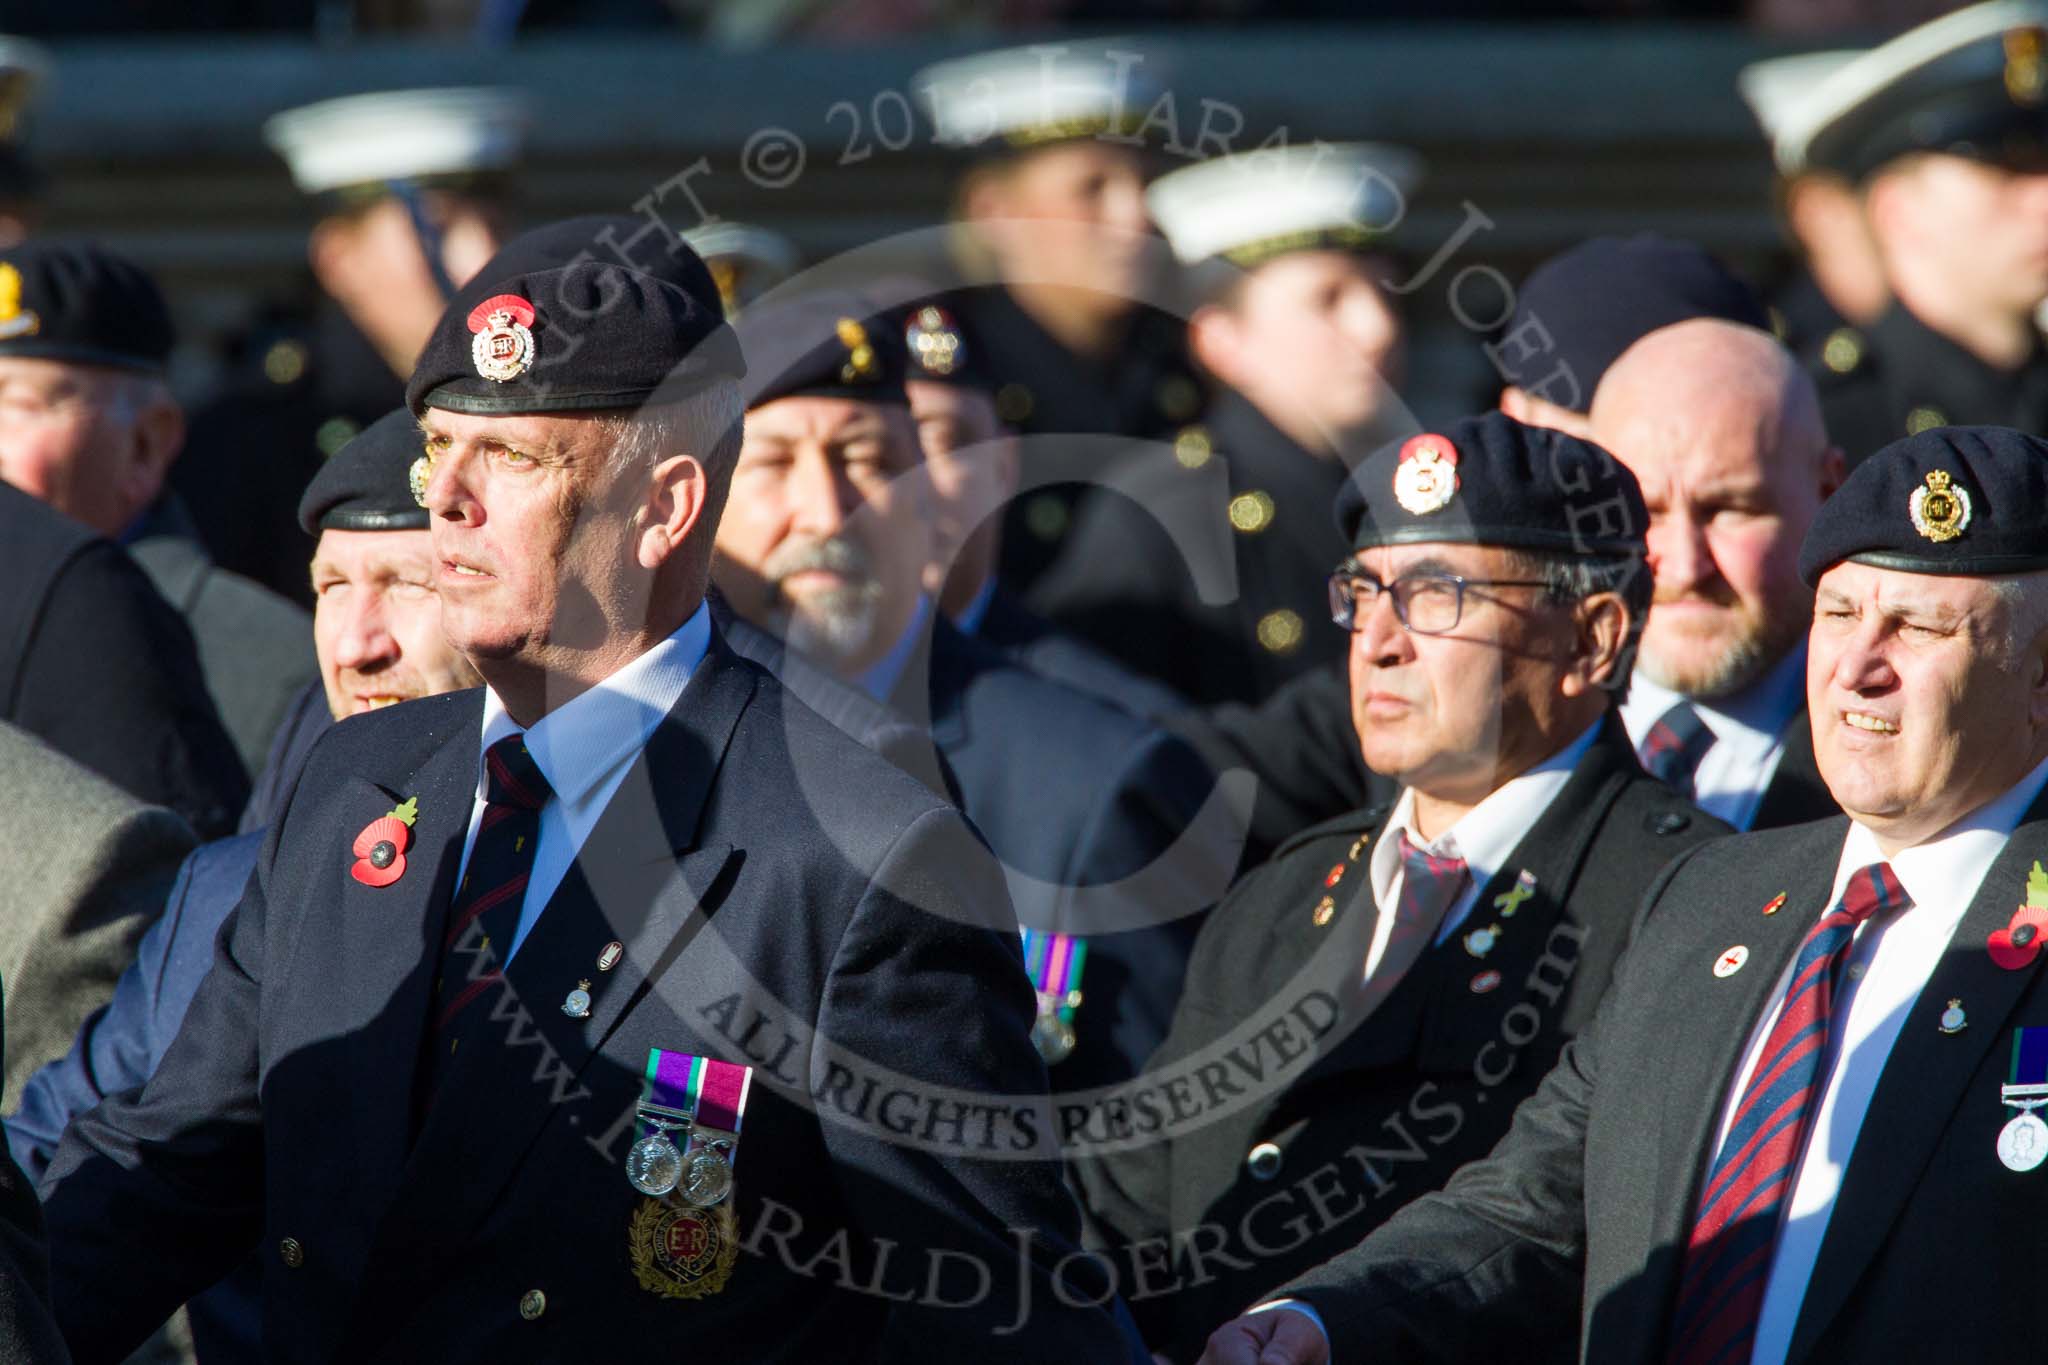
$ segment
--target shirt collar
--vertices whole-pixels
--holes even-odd
[[[893,695],[905,669],[921,640],[930,610],[929,599],[920,594],[910,621],[903,633],[887,653],[853,680],[855,685],[876,700],[886,702]]]
[[[1632,738],[1638,746],[1654,722],[1679,701],[1690,702],[1714,736],[1716,742],[1758,757],[1779,745],[1787,725],[1804,702],[1807,647],[1803,637],[1797,646],[1753,684],[1729,696],[1706,699],[1687,698],[1637,672],[1630,684],[1630,696],[1622,711]]]
[[[2048,760],[2044,760],[2014,787],[1957,822],[1936,837],[1892,855],[1888,861],[1916,910],[1959,922],[1978,893],[1983,877],[2048,781]],[[1837,904],[1850,877],[1861,868],[1886,860],[1873,831],[1852,820],[1839,862],[1829,904]]]
[[[1512,854],[1547,807],[1556,799],[1596,736],[1601,723],[1597,721],[1553,755],[1502,784],[1451,827],[1420,847],[1437,856],[1463,857],[1475,887],[1484,887]],[[1373,850],[1370,871],[1376,899],[1385,905],[1400,867],[1397,833],[1411,828],[1415,801],[1413,789],[1404,788]]]
[[[694,671],[709,648],[711,629],[708,607],[703,603],[679,629],[585,692],[547,713],[524,732],[526,747],[557,797],[571,807],[578,805],[625,760],[638,753],[679,700]],[[494,691],[485,689],[482,741],[484,751],[498,740],[521,732]],[[477,798],[486,799],[489,785],[479,753]]]
[[[952,624],[962,633],[971,637],[979,634],[984,623],[997,588],[996,577],[991,574],[964,609],[952,619]]]

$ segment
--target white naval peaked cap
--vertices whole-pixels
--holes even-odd
[[[519,161],[529,118],[522,97],[513,91],[491,88],[432,88],[371,93],[332,99],[282,112],[264,123],[264,139],[285,159],[300,191],[317,194],[382,182],[505,170]]]
[[[763,226],[718,219],[681,232],[682,240],[703,259],[718,288],[728,317],[735,315],[747,303],[793,275],[803,263],[800,251],[791,239]]]
[[[1221,256],[1247,268],[1288,250],[1333,246],[1360,247],[1385,237],[1406,214],[1406,200],[1425,170],[1421,156],[1405,147],[1370,143],[1317,143],[1228,155],[1172,171],[1153,182],[1147,189],[1148,210],[1183,265]]]
[[[1809,128],[1829,117],[1834,109],[1818,107],[1815,98],[1825,81],[1846,64],[1864,54],[1862,49],[1840,49],[1795,54],[1761,61],[1743,67],[1737,77],[1737,89],[1770,142],[1779,173],[1786,176],[1798,175],[1804,168],[1803,162],[1787,163],[1778,142],[1787,128]]]
[[[918,73],[911,82],[934,125],[935,140],[942,146],[973,149],[992,142],[1016,149],[1138,128],[1165,85],[1158,72],[1158,59],[1127,38],[1054,42],[992,51],[936,64]]]
[[[1815,140],[1870,100],[1961,49],[2016,29],[2048,26],[2048,0],[1984,0],[1920,25],[1856,56],[1820,79],[1807,99],[1800,101],[1772,134],[1774,156],[1779,166],[1807,167]]]
[[[0,141],[14,136],[19,116],[49,73],[51,62],[47,49],[39,43],[19,37],[0,35]]]

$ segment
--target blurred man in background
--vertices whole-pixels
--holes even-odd
[[[999,417],[1022,434],[1020,496],[1008,512],[1001,570],[1012,590],[1026,595],[1069,531],[1073,510],[1114,441],[1028,439],[1035,437],[1159,436],[1194,417],[1202,405],[1201,388],[1189,370],[1180,323],[1158,310],[1168,262],[1149,221],[1144,194],[1148,169],[1139,130],[1162,86],[1148,58],[1097,43],[990,52],[932,67],[912,80],[931,117],[939,143],[972,158],[954,198],[963,250],[989,286],[964,292],[950,303],[985,346]]]
[[[39,237],[0,254],[0,476],[93,530],[126,546],[191,630],[207,685],[246,771],[257,770],[294,694],[315,675],[307,613],[272,592],[212,563],[167,476],[185,445],[184,415],[165,381],[165,367],[172,343],[172,322],[155,281],[137,265],[92,243]]]
[[[1871,324],[1813,359],[1828,431],[1854,463],[1901,435],[1949,424],[1998,424],[2032,432],[2048,431],[2048,361],[2035,315],[2048,295],[2048,6],[2033,0],[1990,0],[1928,23],[1850,61],[1826,78],[1811,96],[1817,117],[1779,138],[1778,154],[1857,186],[1893,301]]]
[[[1198,703],[1260,702],[1288,681],[1341,658],[1342,637],[1311,628],[1324,611],[1327,574],[1345,550],[1328,514],[1349,466],[1411,423],[1397,396],[1403,327],[1381,282],[1393,275],[1380,249],[1420,175],[1419,158],[1402,148],[1320,144],[1246,154],[1172,171],[1152,184],[1147,201],[1202,300],[1187,323],[1191,353],[1221,387],[1203,422],[1117,463],[1110,487],[1084,500],[1060,559],[1032,591],[1033,605],[1131,667],[1169,684]]]
[[[503,237],[509,188],[521,156],[527,117],[523,101],[511,92],[483,89],[427,89],[352,96],[290,110],[267,123],[264,135],[321,213],[308,238],[308,261],[321,297],[308,316],[265,317],[240,338],[220,393],[194,413],[188,454],[172,479],[221,565],[302,600],[311,546],[289,514],[320,461],[400,402],[405,378],[449,295],[492,255]]]

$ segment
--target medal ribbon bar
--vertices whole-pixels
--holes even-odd
[[[2024,1110],[2030,1111],[2048,1098],[2048,1027],[2020,1027],[2014,1031],[2012,1055],[2007,1084],[2001,1088],[2001,1100],[2016,1112]],[[2023,1100],[2031,1100],[2035,1103],[2015,1104]]]
[[[1059,1018],[1070,1025],[1077,1005],[1088,944],[1083,937],[1024,929],[1022,933],[1026,967],[1035,991],[1041,1000],[1054,1002]]]

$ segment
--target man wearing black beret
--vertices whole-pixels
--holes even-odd
[[[868,314],[854,297],[822,295],[750,309],[738,323],[749,355],[747,436],[718,538],[717,583],[734,608],[928,731],[958,783],[962,809],[1004,865],[1039,997],[1038,1042],[1063,1093],[1128,1078],[1164,1035],[1200,912],[1222,894],[1235,862],[1240,832],[1211,775],[1189,748],[1132,715],[1051,682],[941,620],[923,589],[930,553],[924,465],[905,392],[905,334]]]
[[[190,627],[209,690],[246,770],[255,771],[294,694],[315,676],[306,612],[253,582],[215,566],[202,545],[181,500],[166,487],[166,476],[184,444],[184,417],[164,378],[173,337],[170,316],[154,280],[142,268],[90,241],[36,238],[0,253],[0,452],[0,476],[127,549]]]
[[[1945,424],[1993,423],[2036,432],[2048,430],[2048,359],[2035,318],[2048,293],[2048,7],[2031,0],[1989,0],[1937,18],[1852,59],[1816,83],[1799,118],[1777,136],[1778,153],[1855,187],[1893,301],[1871,324],[1835,330],[1807,358],[1824,396],[1826,426],[1854,462],[1907,433]]]
[[[563,1358],[605,1341],[658,1351],[719,1342],[756,1361],[975,1355],[1109,1357],[1122,1354],[1114,1319],[1084,1272],[1050,1280],[1076,1229],[1040,1116],[1018,1109],[1045,1081],[1027,1040],[1031,1008],[1001,882],[955,811],[804,708],[720,642],[703,600],[711,547],[740,440],[740,354],[719,313],[655,277],[589,263],[479,279],[452,299],[407,389],[424,434],[417,492],[429,512],[444,630],[487,685],[352,717],[315,747],[171,1048],[148,1087],[73,1121],[47,1179],[56,1308],[77,1361],[118,1360],[172,1307],[258,1245],[265,1265],[265,1356],[272,1361]]]
[[[1228,1365],[1371,1360],[1470,1361],[1576,1337],[1589,1360],[1858,1362],[1885,1359],[2024,1360],[2039,1354],[2035,1249],[2047,1200],[2048,1127],[2034,1111],[2048,1098],[2048,996],[2040,963],[2048,921],[2048,545],[2038,527],[2048,489],[2048,442],[2000,428],[1935,428],[1873,454],[1824,507],[1801,551],[1801,575],[1818,590],[1806,685],[1820,770],[1847,816],[1708,843],[1674,865],[1652,890],[1598,1020],[1572,1043],[1493,1153],[1348,1252],[1278,1291],[1321,1317],[1269,1308],[1220,1329],[1203,1359]]]
[[[1400,785],[1392,806],[1360,809],[1302,832],[1236,885],[1203,928],[1171,1035],[1115,1113],[1105,1104],[1098,1138],[1111,1155],[1077,1166],[1091,1209],[1122,1243],[1128,1271],[1152,1292],[1130,1295],[1153,1349],[1186,1361],[1227,1314],[1342,1248],[1490,1147],[1568,1039],[1590,1023],[1643,889],[1672,859],[1728,828],[1642,773],[1617,714],[1649,595],[1642,495],[1630,473],[1598,446],[1491,413],[1389,445],[1360,463],[1345,486],[1339,520],[1354,552],[1330,579],[1331,615],[1347,634],[1352,707],[1364,761]]]

